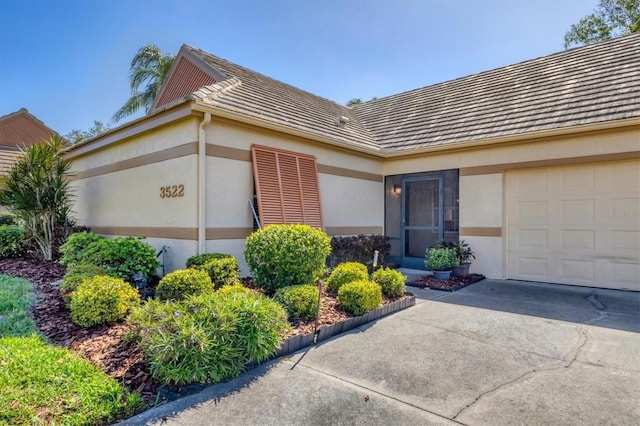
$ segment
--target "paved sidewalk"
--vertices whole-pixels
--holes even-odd
[[[357,329],[287,358],[273,361],[229,382],[212,386],[199,393],[150,410],[128,420],[122,424],[187,425],[420,425],[443,424],[492,425],[587,425],[594,424],[639,425],[640,418],[640,293],[507,281],[485,280],[454,293],[408,288],[420,298],[416,306]]]

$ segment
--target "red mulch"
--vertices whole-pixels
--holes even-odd
[[[126,324],[120,323],[109,326],[98,326],[86,329],[75,324],[70,318],[69,311],[65,305],[58,287],[54,282],[63,278],[66,268],[54,262],[46,262],[34,259],[0,259],[0,273],[24,278],[35,284],[36,296],[36,303],[32,310],[32,315],[39,330],[53,343],[71,349],[100,368],[113,378],[124,384],[129,390],[140,393],[148,406],[153,405],[159,385],[151,380],[149,365],[144,361],[142,352],[134,345],[121,340],[129,328]]]
[[[71,349],[100,368],[113,378],[124,384],[131,392],[139,392],[148,406],[154,405],[160,385],[151,379],[150,366],[145,362],[142,351],[134,344],[124,341],[123,337],[130,328],[124,323],[119,323],[109,326],[98,326],[87,329],[78,326],[71,319],[58,287],[53,283],[63,278],[66,268],[54,262],[45,262],[34,259],[0,259],[0,273],[24,278],[34,283],[36,292],[36,303],[32,310],[32,314],[37,327],[52,343]],[[329,325],[353,316],[339,307],[334,294],[323,291],[321,302],[321,310],[318,320],[318,330],[324,325]],[[316,325],[315,321],[294,320],[292,330],[286,337],[313,332]],[[251,287],[251,279],[242,279],[247,287]],[[384,297],[383,304],[398,300]],[[155,288],[151,287],[146,295],[153,295]]]
[[[465,277],[456,277],[452,276],[447,280],[437,280],[431,275],[426,275],[406,284],[409,286],[447,291],[454,291],[479,281],[485,278],[483,275],[477,274],[471,274]]]

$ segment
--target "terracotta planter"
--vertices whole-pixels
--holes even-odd
[[[455,277],[465,277],[469,275],[469,268],[471,264],[472,263],[464,263],[458,266],[454,266],[452,269],[452,275]]]

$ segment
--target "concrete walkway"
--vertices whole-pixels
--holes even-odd
[[[213,386],[199,393],[156,408],[130,419],[122,424],[189,425],[419,425],[442,424],[491,425],[592,425],[601,424],[640,425],[640,293],[510,281],[485,280],[454,293],[409,289],[420,297],[416,306],[360,328],[290,357],[273,361],[229,382]]]

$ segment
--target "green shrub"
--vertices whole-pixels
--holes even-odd
[[[361,281],[354,281],[343,285],[339,288],[337,299],[342,307],[354,315],[362,315],[380,306],[382,299],[382,292],[381,288],[377,283],[363,280]]]
[[[426,250],[425,261],[425,265],[428,270],[435,271],[433,270],[439,271],[450,270],[454,266],[459,266],[459,261],[456,255],[456,251],[451,248],[431,248]]]
[[[322,231],[306,225],[270,225],[251,234],[246,241],[245,258],[249,267],[253,273],[255,285],[272,293],[279,288],[300,283],[314,283],[322,273],[326,260],[330,252],[330,238]]]
[[[228,254],[218,253],[201,253],[203,254],[198,254],[191,257],[187,259],[186,264],[186,269],[193,268],[197,269],[201,266],[210,261],[215,259],[219,259],[232,257],[234,257]]]
[[[117,237],[110,240],[106,239],[100,240],[92,243],[82,252],[82,263],[90,263],[104,267],[112,276],[118,277],[126,281],[130,281],[136,272],[141,271],[148,279],[155,275],[156,270],[159,266],[156,256],[155,249],[150,245],[142,241],[145,238],[137,237]]]
[[[134,310],[129,319],[150,364],[152,376],[162,384],[214,383],[239,375],[248,363],[267,359],[279,348],[280,337],[289,327],[286,313],[283,307],[273,300],[253,292],[219,292],[196,296],[174,303],[150,299],[141,307]]]
[[[106,240],[105,237],[94,233],[83,231],[71,235],[59,249],[61,256],[59,263],[66,266],[71,266],[78,263],[83,263],[84,252],[91,243]]]
[[[327,288],[333,292],[338,292],[341,286],[352,281],[368,280],[369,276],[367,268],[365,265],[357,262],[346,262],[337,266],[331,273],[327,281]]]
[[[247,292],[251,292],[253,291],[245,287],[239,282],[234,282],[233,284],[225,285],[218,289],[217,292],[221,294],[243,293]]]
[[[69,306],[73,292],[75,292],[80,284],[86,279],[92,278],[99,275],[108,275],[106,269],[102,267],[83,263],[77,263],[68,268],[63,278],[60,288],[64,302]]]
[[[398,271],[390,268],[381,268],[373,273],[372,280],[381,286],[382,293],[388,296],[395,297],[402,296],[406,290],[405,284],[407,277]]]
[[[23,252],[24,242],[24,230],[18,226],[12,225],[0,225],[0,259],[20,256]]]
[[[283,305],[286,309],[290,317],[295,318],[300,318],[308,320],[316,317],[318,310],[319,294],[318,287],[314,285],[297,285],[280,288],[274,295],[274,299]]]
[[[365,264],[369,264],[373,261],[374,251],[379,251],[378,261],[378,265],[385,265],[389,256],[390,248],[389,237],[375,234],[371,235],[362,234],[355,236],[334,236],[331,240],[331,266],[346,262],[357,262]]]
[[[107,276],[96,276],[96,277],[84,280],[78,287],[71,299],[70,307],[72,320],[77,324],[83,327],[89,327],[100,324],[110,324],[124,318],[133,306],[140,304],[140,294],[127,283],[121,279]]]
[[[112,424],[134,414],[145,407],[140,395],[130,393],[117,381],[109,377],[95,366],[67,349],[45,343],[37,335],[26,337],[12,337],[0,338],[0,415],[0,425],[103,425]]]
[[[215,289],[217,289],[225,285],[233,284],[235,282],[239,280],[240,271],[236,259],[233,257],[224,257],[207,261],[206,263],[196,268],[197,269],[205,272],[208,274]]]
[[[156,297],[161,300],[181,300],[193,295],[197,295],[207,293],[211,293],[213,289],[212,281],[206,271],[202,271],[193,269],[187,269],[185,270],[178,270],[168,274],[161,279],[156,289]]]
[[[0,226],[5,225],[18,225],[18,223],[16,215],[8,212],[4,212],[0,213]]]

